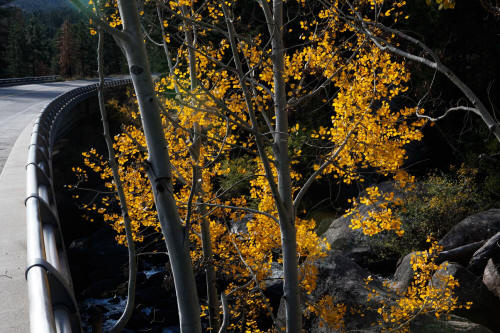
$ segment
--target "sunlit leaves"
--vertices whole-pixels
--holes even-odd
[[[261,291],[272,272],[272,264],[281,264],[281,236],[275,199],[255,146],[255,130],[267,141],[274,140],[274,98],[275,86],[271,45],[266,30],[251,29],[245,17],[235,16],[229,18],[242,33],[238,36],[235,48],[246,72],[242,80],[232,67],[234,60],[227,37],[223,11],[221,1],[205,1],[202,5],[193,0],[164,1],[166,15],[157,23],[165,29],[169,46],[176,63],[172,73],[163,74],[155,86],[163,112],[162,121],[172,163],[173,192],[181,217],[191,216],[191,257],[195,265],[203,265],[200,234],[200,221],[204,219],[210,224],[215,267],[219,279],[230,282],[225,292],[234,291],[237,301],[231,306],[232,322],[229,330],[258,332],[257,318],[269,311]],[[368,169],[394,179],[402,186],[411,183],[412,177],[401,171],[406,157],[405,145],[422,137],[420,130],[424,122],[413,118],[415,110],[402,104],[400,97],[407,91],[409,76],[404,63],[382,51],[340,17],[341,9],[353,14],[354,8],[361,8],[368,21],[373,11],[393,24],[401,14],[404,1],[357,0],[351,9],[336,1],[309,13],[307,0],[300,0],[294,5],[304,10],[288,28],[284,78],[290,116],[290,143],[292,192],[296,195],[312,171],[303,165],[314,164],[318,166],[332,158],[332,162],[323,169],[322,175],[348,184],[365,181],[361,171]],[[147,178],[147,156],[144,136],[137,121],[139,115],[130,108],[121,108],[130,122],[115,139],[115,148],[133,223],[134,240],[143,242],[145,233],[159,230],[151,187]],[[381,194],[376,187],[369,187],[366,196],[358,199],[350,210],[352,227],[371,235],[386,230],[402,233],[400,222],[391,214],[397,202],[393,194]],[[316,222],[300,214],[295,220],[302,292],[309,295],[316,287],[317,269],[313,262],[326,255],[330,247],[315,232]],[[118,242],[124,241],[122,222],[113,205],[115,195],[104,195],[98,203],[88,208],[99,214],[116,229]],[[114,189],[109,168],[98,153],[92,151],[85,155],[84,164],[102,177],[108,190]],[[319,308],[312,305],[311,311],[327,321],[337,321],[346,310],[333,304],[331,299],[325,298]],[[192,63],[183,35],[190,24],[196,25],[196,49]],[[199,156],[191,158],[194,137],[192,129],[195,124],[201,128]],[[112,28],[121,25],[113,6],[109,5],[107,19]],[[356,209],[363,204],[373,205],[376,209],[366,218],[359,217]],[[190,213],[188,203],[193,185],[200,184],[203,195],[194,197]],[[318,102],[321,115],[318,120],[304,101],[308,99]],[[271,161],[270,178],[278,178],[270,144],[266,151]],[[197,86],[191,86],[190,65],[195,66]],[[249,110],[255,111],[258,121],[254,128],[250,125]],[[200,179],[193,179],[193,163],[203,171]],[[155,3],[144,1],[144,18]],[[231,226],[244,220],[244,231],[233,230]],[[313,146],[340,148],[334,157],[332,149],[309,149]],[[224,5],[234,8],[241,3],[234,1]],[[237,208],[251,208],[252,213]],[[197,208],[205,203],[204,210]]]
[[[427,241],[431,243],[428,250],[418,252],[411,257],[410,265],[414,273],[412,282],[405,291],[399,292],[398,297],[393,303],[382,301],[376,312],[380,315],[379,326],[383,328],[381,332],[409,332],[409,325],[412,320],[419,315],[432,314],[438,319],[451,313],[455,310],[463,308],[469,309],[472,303],[470,302],[460,303],[458,299],[454,294],[454,289],[459,286],[458,280],[453,276],[446,273],[446,269],[447,262],[440,265],[436,264],[436,259],[442,248],[436,241],[432,241],[429,237]],[[370,294],[370,298],[378,297],[376,292]],[[385,283],[386,288],[392,289],[391,283]]]

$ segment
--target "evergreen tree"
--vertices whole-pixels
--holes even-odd
[[[97,42],[96,37],[90,34],[89,22],[71,8],[63,8],[47,11],[41,11],[28,14],[15,7],[0,7],[0,77],[40,76],[44,75],[59,74],[66,76],[96,76],[95,70],[97,66],[95,46]],[[115,60],[105,64],[105,73],[123,73],[127,71],[127,65],[119,48],[106,35],[106,44],[111,46],[104,50],[105,58]],[[0,0],[0,5],[10,1]]]
[[[5,58],[7,65],[7,76],[12,77],[17,77],[26,75],[26,49],[25,47],[26,43],[24,31],[24,17],[18,12],[9,20],[8,39],[5,54]]]
[[[13,11],[13,9],[8,7],[2,7],[12,0],[0,0],[0,58],[0,77],[6,77],[7,75],[6,49],[5,48],[8,42],[8,36],[9,24],[8,19]]]
[[[58,40],[59,56],[58,65],[59,63],[59,71],[60,75],[65,76],[71,77],[76,74],[76,65],[78,58],[78,51],[76,42],[73,34],[72,27],[68,20],[65,20],[61,28]]]
[[[45,33],[44,28],[40,23],[35,16],[31,16],[25,28],[26,52],[27,62],[28,68],[27,68],[29,75],[35,76],[48,75],[50,70],[49,65],[49,45]]]
[[[78,52],[78,67],[79,73],[83,76],[95,76],[95,71],[97,66],[96,61],[97,54],[96,56],[95,46],[97,42],[95,37],[89,33],[89,25],[85,21],[81,20],[73,25]]]
[[[113,61],[107,61],[104,65],[104,69],[105,73],[109,74],[128,73],[128,66],[124,56],[122,52],[113,40],[112,36],[106,35],[104,37],[104,45],[106,46],[103,51],[104,51],[104,59],[113,59]]]

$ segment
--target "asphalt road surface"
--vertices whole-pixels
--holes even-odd
[[[3,168],[11,150],[16,140],[24,128],[33,121],[44,107],[53,99],[59,95],[75,88],[93,83],[93,81],[81,80],[71,81],[35,84],[6,87],[0,88],[0,174]]]

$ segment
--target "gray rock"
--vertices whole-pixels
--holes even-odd
[[[490,258],[500,258],[500,231],[492,237],[480,248],[475,252],[469,262],[468,269],[472,272],[479,276],[484,270],[487,263]]]
[[[478,241],[489,239],[498,232],[500,232],[500,209],[492,209],[467,217],[456,225],[441,239],[440,244],[447,250]]]
[[[370,284],[370,289],[374,289],[381,295],[375,300],[367,301],[370,292],[366,286],[365,280],[370,274],[369,272],[358,265],[353,260],[335,252],[331,252],[329,256],[318,261],[318,273],[317,286],[311,295],[306,295],[308,302],[313,303],[327,295],[331,295],[335,303],[342,303],[347,306],[348,311],[344,319],[347,330],[364,330],[364,332],[370,332],[370,323],[375,322],[377,318],[377,312],[370,310],[363,311],[362,317],[358,314],[349,313],[349,308],[358,309],[365,306],[371,306],[376,309],[380,298],[387,296],[387,293],[383,287],[381,281],[374,277],[374,279]],[[334,332],[331,328],[320,325],[319,318],[305,318],[304,323],[304,327],[305,331],[313,333],[323,333]],[[283,324],[285,316],[285,307],[283,299],[278,310],[277,318],[279,323]]]
[[[493,259],[490,258],[488,261],[483,274],[483,282],[490,291],[496,296],[500,299],[500,265],[496,264]]]
[[[365,279],[372,274],[352,260],[341,254],[333,253],[328,256],[319,260],[317,264],[318,270],[318,279],[317,286],[314,292],[314,296],[322,296],[327,294],[332,295],[334,299],[346,304],[365,304],[369,293],[365,284]],[[381,286],[381,282],[376,280],[371,283],[372,286]],[[376,288],[382,293],[384,293],[383,288]]]
[[[456,263],[446,262],[443,267],[436,272],[433,277],[431,283],[438,287],[443,287],[442,275],[452,275],[458,280],[459,284],[454,290],[454,295],[458,297],[459,302],[463,304],[468,301],[472,301],[472,305],[470,309],[460,309],[456,311],[456,314],[467,318],[475,322],[485,326],[495,332],[500,332],[500,316],[497,315],[500,308],[500,300],[490,292],[481,279],[462,266]]]
[[[283,281],[284,274],[283,269],[283,265],[277,262],[272,262],[271,265],[270,275],[264,281],[266,289],[270,288],[275,286],[282,285]]]
[[[240,220],[231,221],[230,224],[230,229],[231,233],[240,234],[247,234],[248,232],[247,223],[254,218],[254,214],[247,214]]]
[[[411,258],[417,254],[417,252],[411,252],[401,259],[393,276],[396,290],[403,292],[408,288],[413,279],[414,272],[411,266]],[[482,242],[476,242],[470,244],[464,245],[460,247],[446,251],[442,251],[435,259],[436,265],[446,261],[453,261],[461,264],[468,261],[474,250],[481,246]]]
[[[370,245],[370,237],[363,234],[361,230],[352,230],[349,226],[351,221],[350,217],[341,216],[333,221],[323,235],[330,244],[332,249],[340,252],[344,255],[356,261],[356,262],[364,267],[373,259],[374,255],[373,251]],[[395,198],[400,198],[404,195],[395,185],[394,181],[387,181],[376,185],[381,193],[395,192]],[[359,209],[361,216],[368,216],[368,214],[374,207],[360,204]],[[366,193],[361,192],[360,196],[362,196]]]
[[[450,250],[446,250],[439,253],[438,257],[436,259],[436,263],[439,264],[446,261],[456,262],[462,265],[467,266],[469,261],[475,252],[481,248],[486,242],[485,239],[481,241],[467,244]]]
[[[350,223],[350,218],[342,216],[343,217],[338,218],[333,221],[328,229],[323,235],[331,246],[332,250],[340,252],[344,255],[355,260],[357,262],[363,262],[368,257],[372,256],[372,250],[369,245],[368,236],[364,235],[360,230],[353,230],[349,227]],[[366,206],[361,209],[366,211],[370,210]]]
[[[492,333],[492,331],[482,325],[472,322],[465,318],[454,315],[450,315],[449,318],[443,319],[438,319],[433,315],[422,315],[413,320],[410,325],[410,332],[415,333],[454,333],[458,332],[475,333]]]
[[[344,317],[345,331],[379,332],[381,327],[371,326],[379,317],[375,311],[380,305],[380,301],[384,300],[389,305],[397,298],[396,294],[386,290],[382,285],[382,281],[376,277],[370,284],[369,289],[375,289],[378,294],[375,300],[368,301],[369,291],[366,287],[365,280],[371,274],[358,265],[351,259],[340,254],[332,253],[318,262],[319,275],[317,288],[309,297],[308,302],[314,302],[327,295],[331,295],[335,303],[342,303],[347,305],[348,311]],[[455,291],[461,303],[470,300],[475,302],[471,310],[466,310],[456,315],[444,316],[437,318],[431,314],[418,316],[410,323],[410,332],[421,333],[444,333],[451,332],[487,333],[500,332],[495,312],[500,309],[499,302],[475,276],[460,265],[450,263],[440,273],[452,274],[459,280],[460,285]],[[336,332],[330,328],[321,325],[318,318],[304,318],[304,328],[307,332],[316,333],[325,333]],[[282,299],[277,316],[279,322],[284,323],[284,303]],[[349,308],[362,309],[363,317],[356,314],[350,313]],[[409,266],[410,254],[400,265]],[[437,276],[433,283],[439,286]]]
[[[399,291],[402,292],[406,291],[410,284],[413,280],[414,272],[411,266],[411,259],[417,252],[413,252],[406,255],[401,261],[398,265],[393,277],[394,284],[394,288]]]
[[[271,273],[269,277],[271,279],[282,279],[283,277],[283,265],[281,264],[276,262],[272,262],[271,265]]]

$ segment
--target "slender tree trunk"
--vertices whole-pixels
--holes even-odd
[[[236,34],[231,18],[230,10],[226,5],[222,6],[226,20],[229,39],[237,71],[251,121],[256,142],[266,175],[278,213],[280,226],[282,246],[284,273],[284,296],[286,304],[286,331],[292,333],[300,333],[302,325],[302,314],[300,310],[300,299],[298,279],[298,266],[294,209],[292,195],[292,188],[288,150],[288,123],[286,111],[286,96],[284,76],[285,71],[283,33],[283,1],[273,0],[273,14],[266,0],[258,0],[263,9],[272,39],[272,53],[274,84],[275,93],[274,98],[276,122],[274,137],[273,150],[278,176],[278,184],[276,184],[263,145],[257,122],[250,98],[250,93],[243,78],[243,69],[239,56],[235,38]]]
[[[171,54],[166,41],[166,36],[165,29],[163,23],[164,19],[163,18],[162,11],[160,6],[158,2],[157,5],[157,13],[160,23],[161,32],[162,36],[162,43],[165,54],[166,55],[169,72],[172,76],[175,74],[174,67],[172,60]],[[178,86],[176,82],[174,82],[174,88],[177,95],[179,94],[179,90]]]
[[[221,324],[221,326],[218,332],[219,333],[225,333],[227,329],[228,324],[230,315],[229,313],[229,309],[226,295],[223,293],[221,293],[221,300],[223,311],[223,320]]]
[[[300,333],[302,324],[302,313],[300,307],[300,298],[298,278],[298,268],[295,221],[295,217],[292,193],[292,186],[290,170],[290,160],[288,150],[288,122],[286,109],[285,72],[285,60],[283,36],[283,0],[273,0],[274,30],[272,36],[272,56],[275,94],[274,99],[276,121],[273,148],[276,162],[278,178],[278,187],[283,209],[278,211],[280,223],[283,258],[284,280],[284,296],[286,304],[286,328],[288,333]]]
[[[124,38],[117,40],[126,56],[139,106],[141,118],[149,153],[149,167],[148,174],[153,190],[158,216],[168,251],[175,284],[181,332],[186,333],[196,333],[201,331],[199,304],[195,281],[188,249],[185,247],[183,226],[177,208],[173,193],[171,167],[165,135],[162,125],[159,106],[155,94],[148,60],[140,28],[137,5],[135,1],[125,0],[118,0],[118,6],[123,25]]]
[[[206,277],[206,283],[209,314],[209,324],[212,332],[218,331],[219,327],[219,309],[216,284],[216,276],[213,264],[213,260],[212,245],[210,233],[210,226],[207,218],[202,218],[201,225],[201,234],[202,248]],[[201,134],[202,128],[196,121],[193,125],[193,143],[191,147],[191,154],[195,170],[194,174],[199,179],[192,179],[197,184],[193,188],[198,196],[197,203],[197,208],[200,216],[205,216],[206,208],[203,204],[203,171],[200,164],[201,144]],[[198,86],[197,72],[196,68],[195,39],[194,27],[185,21],[185,37],[188,48],[188,54],[190,75],[191,91],[194,93]],[[182,6],[183,15],[188,16],[188,10],[187,6]]]
[[[98,70],[99,78],[98,97],[103,127],[103,132],[108,152],[108,159],[113,175],[114,180],[119,198],[126,234],[128,248],[129,262],[128,297],[125,309],[123,313],[111,330],[111,332],[120,332],[125,326],[131,317],[134,309],[137,267],[137,260],[135,247],[132,232],[131,222],[122,182],[119,173],[118,165],[115,156],[115,152],[113,148],[113,143],[110,132],[107,112],[105,107],[104,94],[103,52],[103,34],[99,28],[98,45]]]

